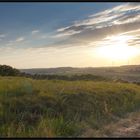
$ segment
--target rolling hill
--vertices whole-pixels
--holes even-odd
[[[75,74],[79,75],[86,74],[90,74],[102,76],[106,77],[111,78],[114,80],[118,80],[119,79],[130,82],[140,82],[140,65],[123,65],[125,66],[115,67],[90,67],[82,68],[66,67],[50,68],[42,68],[26,69],[22,69],[19,71],[31,74],[37,74],[50,75],[54,74],[59,75],[75,75]]]

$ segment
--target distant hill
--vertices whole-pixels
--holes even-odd
[[[57,68],[40,68],[26,69],[20,69],[21,72],[23,72],[31,74],[62,74],[73,71],[73,69],[74,69],[76,68],[68,67],[59,67]]]
[[[69,67],[65,67],[49,68],[41,68],[25,69],[20,69],[21,72],[23,72],[31,74],[86,74],[101,73],[105,73],[103,72],[108,73],[112,72],[119,73],[123,73],[125,72],[130,73],[128,72],[133,73],[133,72],[136,73],[140,73],[140,65],[123,65],[125,66],[115,67],[89,67],[81,68]]]
[[[76,75],[86,74],[90,74],[102,76],[111,78],[115,80],[118,79],[120,79],[131,82],[140,82],[140,65],[123,65],[125,66],[113,67],[88,67],[82,68],[66,67],[50,68],[40,68],[26,69],[22,69],[19,71],[31,74],[35,74],[52,75],[52,74],[59,75],[73,75],[78,74]]]
[[[46,78],[46,76],[50,79],[58,78],[59,79],[76,79],[74,78],[80,79],[78,78],[87,79],[102,79],[101,77],[103,77],[103,79],[110,79],[117,81],[120,80],[120,81],[122,80],[127,82],[140,83],[140,65],[126,65],[118,67],[89,67],[81,68],[67,67],[49,68],[41,68],[25,69],[21,69],[19,70],[10,66],[4,65],[0,65],[0,75],[3,76],[22,76],[38,78]],[[81,76],[81,75],[85,75],[86,76]],[[80,76],[80,77],[78,76],[79,74]],[[53,76],[48,76],[51,75]]]

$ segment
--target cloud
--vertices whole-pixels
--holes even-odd
[[[108,9],[104,11],[90,15],[85,19],[78,21],[73,21],[75,22],[71,25],[66,27],[63,27],[59,29],[57,29],[57,33],[56,37],[59,37],[72,36],[79,33],[84,34],[82,33],[88,30],[86,29],[92,30],[92,31],[96,29],[107,27],[112,27],[114,25],[118,25],[130,23],[134,23],[139,21],[140,17],[139,13],[140,11],[140,4],[128,4],[130,3],[126,4],[120,5],[110,9]]]
[[[25,38],[23,37],[19,37],[14,40],[10,40],[6,45],[7,46],[13,46],[17,45],[17,44],[25,41]]]
[[[72,26],[64,28],[61,28],[56,31],[58,32],[69,31],[70,30],[79,31],[83,30],[86,26],[87,25],[75,26],[77,25],[72,25]]]
[[[135,35],[132,39],[128,40],[127,44],[130,46],[138,46],[139,48],[140,44],[140,35]],[[139,31],[139,33],[140,33],[140,32]]]
[[[139,46],[140,44],[140,35],[135,35],[139,32],[140,34],[140,31],[138,30],[134,30],[133,32],[129,31],[131,32],[127,32],[114,35],[110,35],[98,41],[93,42],[92,41],[91,46],[98,47],[103,47],[113,45],[113,46],[115,45],[119,45],[119,41],[120,42],[121,42],[120,44],[122,44],[133,47],[138,48],[140,48]]]
[[[102,41],[105,38],[110,35],[125,34],[133,32],[136,33],[136,31],[140,29],[140,14],[139,16],[140,9],[140,5],[139,3],[135,4],[131,3],[126,3],[128,4],[123,4],[106,10],[101,12],[90,15],[86,18],[82,20],[76,21],[74,21],[72,25],[65,27],[60,28],[56,30],[56,34],[51,38],[59,38],[59,40],[52,44],[52,46],[59,47],[61,48],[62,46],[69,47],[75,46],[75,44],[80,46],[81,45],[85,45],[85,47],[94,42],[95,42],[95,45],[98,41]]]
[[[53,35],[52,38],[53,38],[66,37],[72,35],[80,33],[81,31],[70,30],[70,31],[59,34]]]
[[[16,39],[15,42],[21,42],[25,40],[24,37],[20,37]]]
[[[65,48],[77,46],[84,46],[86,47],[91,44],[94,46],[99,42],[103,41],[103,39],[110,35],[122,34],[126,34],[134,31],[140,29],[140,18],[139,14],[140,10],[140,5],[139,3],[135,4],[131,3],[126,3],[128,4],[123,4],[103,11],[93,14],[90,15],[86,18],[82,20],[76,21],[75,21],[69,26],[63,27],[56,30],[55,34],[43,34],[38,30],[33,30],[30,35],[34,35],[36,36],[31,36],[32,40],[35,39],[46,39],[50,40],[53,39],[51,43],[46,45],[40,46],[45,48],[49,47],[60,48]],[[20,37],[16,39],[17,40],[7,42],[7,45],[14,45],[17,43],[25,41],[25,37]],[[134,43],[134,39],[132,42],[132,40],[128,43],[130,44]],[[139,42],[138,40],[137,43]]]
[[[34,35],[40,32],[39,30],[34,30],[30,33],[32,33],[32,35]]]
[[[133,23],[129,23],[125,24],[117,25],[108,26],[100,28],[96,28],[91,30],[92,29],[87,29],[79,33],[73,35],[69,37],[56,42],[53,44],[54,46],[59,47],[63,46],[68,47],[72,47],[76,45],[81,46],[81,45],[85,45],[85,47],[89,45],[91,43],[95,44],[92,42],[103,41],[101,40],[107,37],[107,36],[114,35],[114,36],[118,34],[123,34],[125,35],[134,33],[132,34],[135,36],[134,34],[136,34],[140,27],[140,22],[138,22],[134,24]]]

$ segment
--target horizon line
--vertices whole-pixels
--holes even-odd
[[[36,67],[32,68],[16,68],[21,70],[30,69],[50,69],[63,68],[104,68],[111,67],[109,68],[113,67],[117,67],[128,66],[140,66],[140,64],[133,64],[127,65],[129,64],[125,65],[120,65],[116,66],[118,65],[114,66],[94,66],[80,67],[67,66],[53,67],[45,67],[47,68],[43,67],[39,67],[41,68]]]

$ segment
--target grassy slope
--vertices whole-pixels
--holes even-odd
[[[34,80],[25,78],[15,77],[0,77],[0,136],[32,137],[35,136],[55,137],[62,136],[80,136],[85,130],[87,126],[89,126],[95,129],[98,129],[109,122],[114,121],[119,117],[123,116],[127,113],[140,109],[140,86],[135,85],[126,83],[104,82],[82,81],[73,81],[51,80]]]

